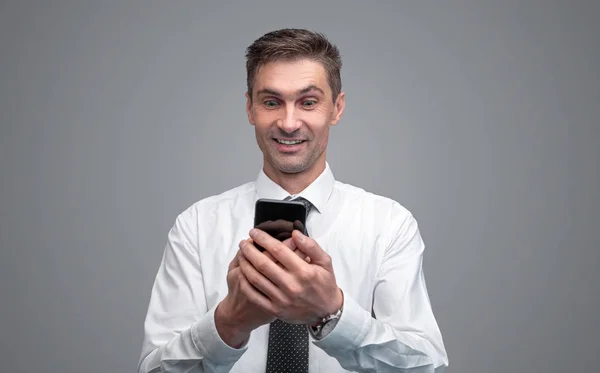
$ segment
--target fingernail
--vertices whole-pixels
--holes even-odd
[[[255,234],[256,236],[257,231],[254,227],[253,229],[251,229],[249,233],[250,237],[254,238]]]

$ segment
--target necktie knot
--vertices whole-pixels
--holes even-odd
[[[303,203],[306,208],[306,217],[308,217],[308,215],[313,206],[313,205],[310,201],[303,197],[300,197],[292,198],[292,196],[289,196],[284,199],[284,200],[289,201],[295,201]]]

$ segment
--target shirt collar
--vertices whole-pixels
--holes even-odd
[[[302,197],[310,201],[319,212],[322,212],[324,207],[330,196],[334,186],[335,180],[334,176],[328,163],[326,161],[326,166],[324,171],[308,186],[303,191],[291,197]],[[268,177],[261,168],[255,184],[258,198],[264,198],[282,200],[291,195],[287,191]]]

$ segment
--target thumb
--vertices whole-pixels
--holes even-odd
[[[299,249],[294,241],[293,237],[290,237],[290,238],[283,241],[284,244],[289,248],[299,257],[310,264],[311,258],[305,254],[301,249]]]
[[[285,245],[293,251],[296,250],[297,247],[292,237],[291,237],[282,241]]]
[[[292,234],[292,238],[297,248],[310,258],[310,263],[329,268],[331,265],[331,259],[329,255],[321,248],[315,240],[305,235],[298,230],[294,230]]]

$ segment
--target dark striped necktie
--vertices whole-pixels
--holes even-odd
[[[266,373],[308,373],[309,345],[308,331],[305,324],[290,324],[277,319],[269,326],[269,337],[267,358]],[[311,202],[301,197],[293,199],[288,197],[284,200],[291,200],[303,202],[307,208],[307,218],[312,206]]]

